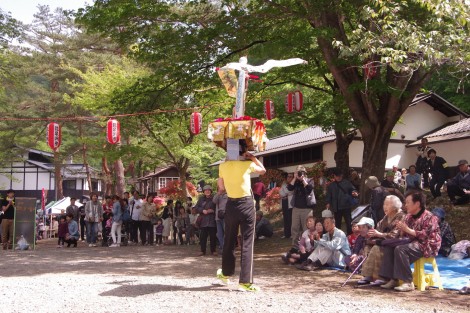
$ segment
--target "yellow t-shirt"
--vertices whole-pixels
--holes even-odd
[[[227,196],[231,198],[239,198],[249,196],[251,195],[251,186],[250,173],[255,172],[255,163],[251,161],[226,161],[219,166],[219,177],[223,178],[226,191],[227,191]]]

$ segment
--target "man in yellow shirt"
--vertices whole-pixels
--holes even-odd
[[[239,141],[240,149],[239,155],[245,158],[245,160],[235,161],[226,161],[220,165],[218,182],[219,192],[227,191],[228,200],[224,217],[225,225],[225,234],[222,258],[222,268],[217,271],[217,277],[222,283],[227,284],[230,276],[234,275],[235,269],[235,246],[239,227],[241,232],[241,268],[239,280],[239,291],[257,291],[260,289],[253,284],[253,248],[254,244],[256,219],[250,177],[250,173],[264,174],[266,171],[262,163],[255,157],[247,151],[245,139]]]

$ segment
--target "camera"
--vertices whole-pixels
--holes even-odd
[[[297,175],[300,177],[302,177],[303,176],[305,172],[301,171],[298,171]]]

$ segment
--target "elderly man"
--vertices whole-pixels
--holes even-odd
[[[390,280],[385,284],[380,287],[386,289],[393,289],[404,292],[414,290],[413,280],[410,265],[422,257],[433,257],[437,255],[441,245],[441,239],[438,218],[430,212],[426,210],[426,198],[424,194],[418,191],[414,191],[407,194],[405,200],[405,205],[407,214],[404,220],[397,223],[397,227],[404,236],[402,244],[394,246],[385,246],[383,260],[381,266],[379,275]],[[398,287],[398,280],[402,280],[403,284]]]
[[[384,187],[379,184],[377,177],[371,176],[366,179],[365,183],[368,188],[371,189],[370,200],[370,212],[373,219],[376,224],[384,217],[383,206],[386,196],[390,195],[389,191]]]
[[[299,269],[309,271],[317,270],[323,266],[340,267],[345,267],[345,257],[351,255],[351,251],[349,245],[346,235],[343,231],[335,227],[335,220],[330,210],[324,210],[321,216],[325,218],[324,225],[325,233],[320,240],[314,240],[314,250],[305,263],[296,267]]]
[[[470,169],[468,165],[468,160],[460,160],[458,163],[459,173],[453,178],[448,181],[447,188],[448,195],[451,201],[455,204],[464,204],[470,202]],[[456,197],[457,196],[460,198],[456,199]]]

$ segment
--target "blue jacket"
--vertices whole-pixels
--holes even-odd
[[[71,220],[68,224],[68,231],[70,238],[73,238],[78,240],[79,238],[78,224],[75,220]]]
[[[122,211],[121,206],[119,202],[120,201],[117,201],[113,203],[113,207],[112,211],[113,215],[113,222],[118,222],[122,221]]]

